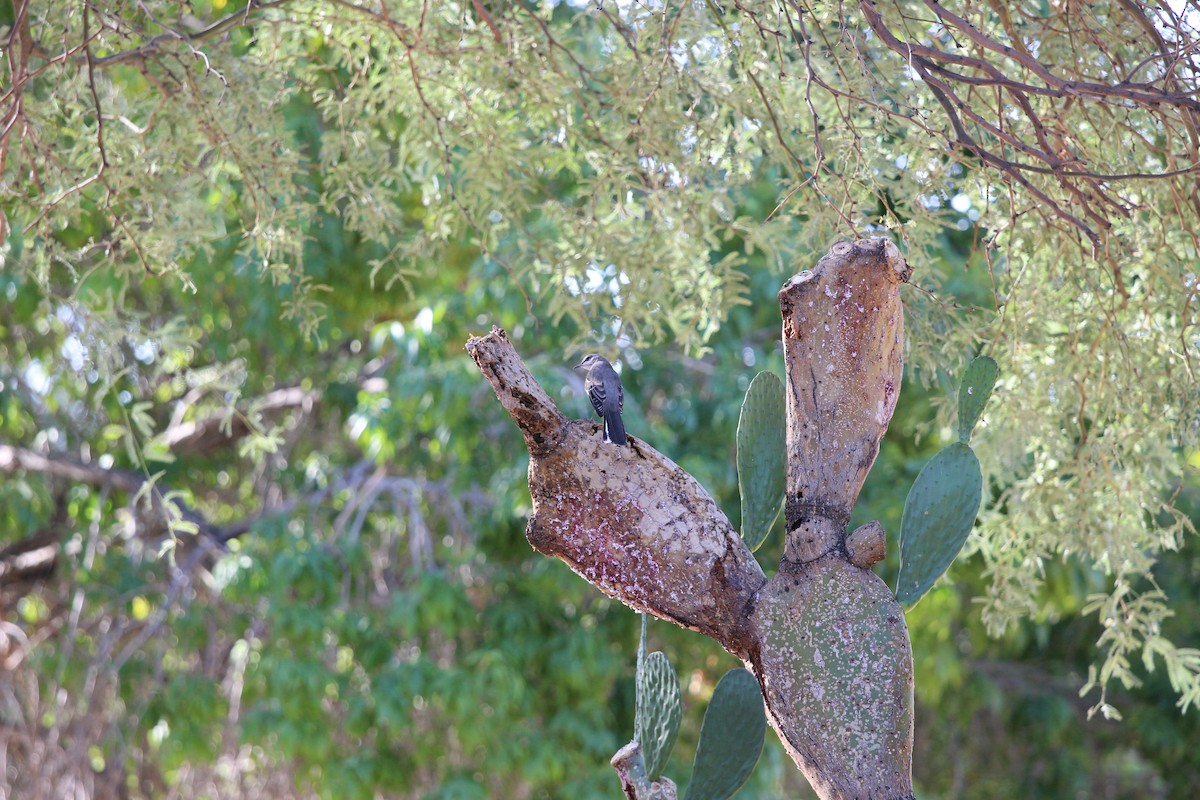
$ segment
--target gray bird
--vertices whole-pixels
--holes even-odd
[[[593,407],[603,420],[604,440],[622,446],[628,444],[621,414],[623,407],[623,390],[619,376],[610,363],[599,354],[588,354],[574,369],[587,368],[584,386]]]

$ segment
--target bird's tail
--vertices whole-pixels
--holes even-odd
[[[624,447],[627,443],[627,438],[624,427],[621,412],[614,409],[604,415],[604,434],[605,440]]]

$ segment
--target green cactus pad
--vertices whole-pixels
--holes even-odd
[[[960,442],[968,442],[977,423],[992,392],[1000,369],[995,360],[987,356],[979,356],[968,365],[962,376],[959,393],[958,406],[958,431]]]
[[[900,536],[900,567],[897,582],[897,599],[903,604],[912,606],[927,592],[958,555],[973,525],[981,502],[982,476],[979,461],[969,446],[962,442],[955,442],[939,451],[922,470],[909,493],[904,507]]]
[[[681,717],[681,694],[676,674],[667,656],[656,650],[640,661],[636,682],[635,738],[642,747],[647,775],[651,781],[659,777],[666,764],[679,732]]]
[[[784,496],[786,476],[785,400],[782,382],[772,373],[763,371],[754,378],[747,391],[741,410],[737,435],[737,461],[739,490],[741,498],[741,534],[752,552],[762,544],[778,516]]]
[[[735,668],[726,673],[717,685],[705,715],[697,748],[692,777],[685,793],[685,800],[724,800],[737,791],[749,776],[760,756],[763,745],[766,722],[759,685],[751,673],[745,669]]]

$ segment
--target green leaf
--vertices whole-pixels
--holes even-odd
[[[751,673],[743,668],[735,668],[726,673],[716,687],[704,719],[696,754],[692,777],[685,794],[685,800],[722,800],[731,796],[747,779],[760,756],[764,740],[766,721],[759,685]]]
[[[968,365],[962,376],[959,393],[958,408],[958,430],[960,441],[967,443],[977,423],[992,392],[998,375],[999,369],[995,360],[987,356],[979,356]]]
[[[635,738],[641,744],[648,778],[653,780],[660,776],[677,738],[681,719],[681,694],[676,674],[667,656],[658,650],[650,653],[640,665],[636,681],[637,695],[635,717]]]
[[[981,502],[982,476],[978,459],[969,446],[961,442],[955,442],[939,451],[922,470],[910,491],[905,503],[900,534],[900,567],[897,582],[897,599],[905,605],[915,604],[932,586],[959,553],[973,525]]]
[[[747,545],[752,551],[761,546],[778,516],[784,496],[786,476],[785,423],[785,407],[783,385],[773,373],[763,371],[751,383],[742,406],[737,434],[737,459],[739,490],[741,498],[742,535]]]

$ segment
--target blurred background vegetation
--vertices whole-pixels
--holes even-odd
[[[975,443],[988,477],[986,508],[964,558],[908,616],[917,673],[916,781],[919,798],[1192,798],[1199,793],[1200,558],[1188,533],[1198,516],[1195,248],[1163,182],[1146,181],[1137,217],[1115,224],[1098,259],[1084,236],[1055,226],[1004,194],[974,159],[804,78],[838,76],[835,89],[930,111],[849,9],[778,6],[828,38],[799,58],[759,39],[770,6],[513,4],[150,2],[0,3],[5,36],[0,333],[0,797],[614,798],[620,789],[607,760],[633,735],[633,667],[640,619],[525,543],[527,457],[521,439],[462,350],[467,337],[499,324],[568,415],[591,414],[572,364],[594,349],[621,362],[628,429],[693,473],[738,523],[734,441],[741,396],[758,370],[782,371],[776,291],[842,236],[894,235],[916,269],[908,288],[909,368],[898,409],[850,525],[878,518],[892,538],[881,576],[894,586],[896,533],[907,490],[923,465],[947,440],[957,372],[981,350],[1001,362],[1001,382]],[[734,659],[705,638],[655,622],[650,646],[668,652],[684,683],[684,730],[667,774],[684,785],[707,696]],[[740,798],[812,796],[771,733],[761,763]],[[769,574],[783,549],[779,529],[757,555]]]

